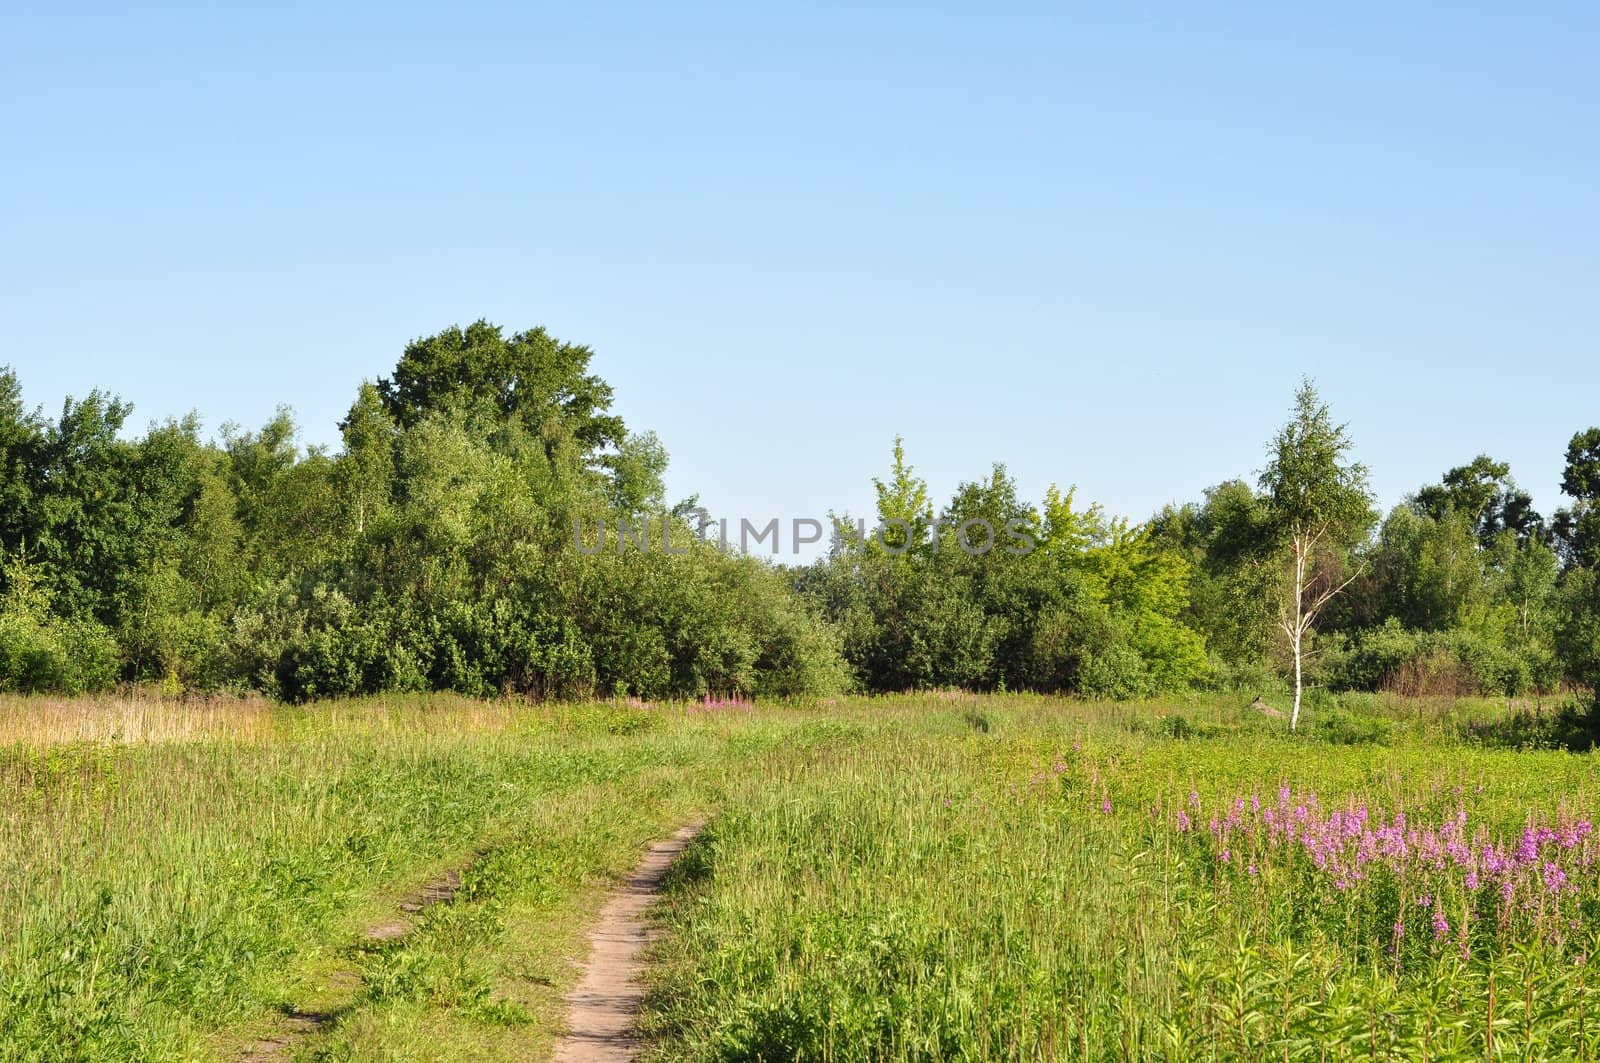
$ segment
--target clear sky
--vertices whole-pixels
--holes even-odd
[[[134,402],[137,423],[199,409],[209,430],[229,419],[256,426],[281,402],[295,407],[306,441],[330,443],[360,379],[386,374],[408,339],[480,317],[589,344],[631,427],[657,429],[673,456],[670,487],[732,514],[800,516],[866,508],[896,432],[939,498],[1002,459],[1034,500],[1054,481],[1136,519],[1230,476],[1252,474],[1305,372],[1350,426],[1383,505],[1483,450],[1508,461],[1547,515],[1556,507],[1565,441],[1600,415],[1600,6],[1475,4],[1221,5],[917,5],[761,6],[261,6],[245,17],[217,5],[9,5],[0,32],[0,353],[46,410],[98,386]]]

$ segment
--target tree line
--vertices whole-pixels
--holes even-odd
[[[215,441],[202,440],[194,418],[158,424],[134,440],[120,438],[131,409],[102,393],[66,402],[55,419],[24,409],[13,371],[0,378],[0,689],[81,692],[128,682],[159,683],[171,690],[252,689],[293,700],[374,692],[449,689],[471,694],[693,696],[707,691],[780,696],[836,689],[847,683],[834,632],[769,565],[707,547],[679,528],[683,553],[639,552],[585,556],[572,548],[573,523],[661,510],[665,451],[650,433],[632,433],[612,411],[612,389],[590,370],[591,351],[537,329],[513,334],[481,322],[410,343],[389,377],[361,386],[342,423],[338,452],[298,445],[295,424],[285,410],[255,431],[225,425]]]
[[[879,535],[840,515],[825,557],[790,568],[719,548],[696,534],[694,499],[670,507],[663,496],[667,452],[652,433],[631,431],[612,410],[613,390],[591,369],[592,351],[536,329],[511,334],[483,321],[409,343],[389,376],[357,389],[335,450],[301,446],[287,410],[254,431],[228,425],[206,440],[193,416],[125,435],[131,407],[101,392],[64,402],[57,417],[24,407],[16,373],[0,369],[0,690],[82,692],[141,682],[176,690],[255,690],[290,700],[384,691],[436,690],[552,697],[778,696],[938,687],[1056,691],[1122,699],[1199,686],[1291,690],[1297,719],[1302,687],[1512,695],[1595,685],[1600,655],[1600,428],[1577,433],[1567,452],[1562,488],[1573,503],[1546,520],[1502,463],[1480,454],[1380,516],[1347,434],[1307,382],[1301,387],[1256,479],[1232,479],[1137,524],[1054,487],[1034,506],[998,463],[937,506],[897,440],[885,478],[874,480]],[[657,527],[672,549],[577,549],[573,529],[602,524]],[[959,549],[954,538],[973,525],[1028,529],[1029,551]]]
[[[938,513],[897,442],[888,479],[876,481],[878,518],[909,522],[917,531],[903,555],[873,537],[847,536],[823,561],[800,573],[795,584],[837,628],[854,675],[869,689],[945,686],[1067,691],[1108,698],[1132,698],[1195,685],[1261,691],[1288,686],[1291,726],[1298,722],[1303,687],[1430,694],[1526,694],[1595,686],[1600,662],[1600,428],[1577,433],[1567,449],[1563,490],[1574,502],[1545,520],[1502,462],[1480,455],[1411,493],[1385,516],[1376,510],[1365,467],[1349,459],[1353,443],[1308,381],[1296,392],[1287,421],[1267,444],[1265,467],[1256,478],[1222,481],[1193,503],[1168,507],[1136,526],[1053,486],[1037,509],[1024,503],[1002,465],[962,486]],[[1025,557],[970,558],[922,531],[981,516],[997,525],[1020,516],[1033,524],[1041,548]]]

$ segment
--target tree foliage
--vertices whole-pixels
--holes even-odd
[[[610,410],[611,388],[589,371],[590,351],[536,329],[510,335],[483,322],[411,343],[389,379],[361,386],[341,426],[339,453],[302,447],[292,413],[285,408],[256,430],[224,425],[215,444],[200,441],[196,420],[155,426],[138,439],[123,438],[130,407],[97,391],[51,420],[25,410],[14,373],[0,373],[0,497],[7,501],[0,530],[0,689],[90,689],[121,681],[153,681],[171,688],[250,687],[293,699],[396,690],[452,689],[475,694],[694,696],[709,693],[784,695],[836,690],[846,678],[833,631],[772,567],[691,541],[687,524],[661,510],[666,451],[652,433],[632,435]],[[679,553],[609,549],[590,556],[571,548],[573,518],[616,523],[623,517],[670,525]]]
[[[290,699],[432,689],[542,697],[765,695],[941,687],[1042,690],[1121,699],[1209,684],[1264,691],[1293,669],[1297,627],[1305,683],[1329,687],[1521,693],[1600,681],[1600,602],[1595,571],[1600,533],[1600,429],[1577,433],[1565,457],[1569,507],[1545,523],[1503,463],[1481,454],[1407,497],[1377,528],[1347,434],[1306,384],[1257,484],[1233,478],[1137,524],[1052,485],[1035,505],[998,463],[938,500],[897,437],[885,474],[872,480],[879,535],[845,517],[826,557],[792,570],[718,548],[696,536],[689,504],[665,505],[666,447],[650,432],[633,432],[611,411],[612,389],[591,370],[592,352],[536,329],[511,334],[480,321],[409,343],[389,377],[356,388],[334,451],[305,446],[287,407],[256,427],[226,425],[206,440],[195,416],[131,430],[131,407],[100,391],[64,402],[54,416],[25,406],[16,373],[0,367],[0,690],[79,692],[139,681],[171,690],[249,688]],[[648,550],[618,540],[622,522],[648,529]]]
[[[1282,580],[1279,625],[1287,639],[1293,659],[1294,685],[1290,727],[1296,727],[1301,710],[1304,662],[1308,638],[1325,606],[1356,578],[1346,574],[1345,553],[1359,541],[1374,520],[1365,467],[1346,458],[1352,444],[1343,425],[1336,425],[1311,383],[1305,380],[1298,389],[1291,417],[1274,437],[1269,449],[1269,461],[1259,480],[1265,496],[1265,529],[1270,540],[1282,544],[1288,560]]]

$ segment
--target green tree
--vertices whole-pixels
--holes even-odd
[[[1470,515],[1446,507],[1435,516],[1425,514],[1410,506],[1397,506],[1384,521],[1370,559],[1375,583],[1375,620],[1394,616],[1408,629],[1442,632],[1458,624],[1469,611],[1483,603],[1485,585],[1479,541]]]
[[[1600,427],[1593,427],[1573,435],[1567,450],[1562,486],[1563,492],[1575,500],[1574,505],[1557,513],[1554,523],[1555,536],[1561,545],[1564,559],[1570,567],[1600,567]]]
[[[1273,546],[1263,499],[1243,480],[1229,480],[1206,489],[1203,504],[1169,507],[1150,521],[1150,533],[1159,543],[1190,561],[1189,600],[1181,619],[1200,634],[1216,660],[1216,677],[1258,685],[1259,671],[1276,637],[1276,611],[1273,605],[1272,566],[1265,562]]]
[[[1592,692],[1591,719],[1600,722],[1600,569],[1585,568],[1570,571],[1560,590],[1559,618],[1556,633],[1558,651],[1570,680]]]
[[[1441,522],[1457,519],[1466,521],[1484,547],[1488,547],[1501,532],[1510,531],[1520,539],[1543,536],[1544,528],[1542,518],[1533,508],[1531,496],[1519,489],[1510,474],[1509,465],[1480,454],[1471,463],[1448,470],[1439,483],[1421,488],[1411,499],[1411,507],[1421,514]]]
[[[42,458],[44,428],[38,412],[31,413],[23,406],[21,384],[13,370],[9,366],[0,368],[0,553],[18,551],[31,528],[32,510]]]
[[[1491,574],[1490,589],[1493,600],[1509,608],[1514,617],[1514,628],[1519,644],[1527,645],[1538,638],[1548,625],[1549,607],[1556,591],[1558,579],[1558,558],[1550,547],[1538,539],[1522,540],[1504,532],[1490,550]]]
[[[395,470],[395,452],[398,436],[397,427],[389,414],[375,385],[363,381],[355,403],[339,426],[344,443],[344,450],[337,462],[336,481],[349,514],[348,523],[354,536],[362,536],[370,524],[386,515],[390,508]]]
[[[619,445],[616,453],[605,458],[602,464],[612,472],[606,488],[607,500],[614,511],[622,515],[636,515],[657,511],[663,507],[665,489],[664,478],[669,462],[667,451],[654,432],[630,433]]]
[[[1302,702],[1304,663],[1308,638],[1323,608],[1355,578],[1343,571],[1344,552],[1362,538],[1375,520],[1365,467],[1346,458],[1352,445],[1344,425],[1336,424],[1310,381],[1305,379],[1297,391],[1291,417],[1274,438],[1269,449],[1269,461],[1259,480],[1266,499],[1268,525],[1287,555],[1288,571],[1279,621],[1293,657],[1294,697],[1289,727],[1297,728]]]
[[[1164,531],[1153,523],[1137,526],[1123,518],[1109,518],[1098,504],[1081,511],[1073,509],[1074,488],[1063,493],[1054,484],[1047,490],[1041,530],[1041,554],[1065,588],[1072,588],[1063,600],[1071,601],[1074,592],[1093,602],[1105,620],[1097,626],[1079,606],[1078,623],[1091,635],[1079,665],[1091,679],[1092,693],[1133,696],[1186,687],[1204,678],[1207,670],[1204,638],[1184,621],[1193,584],[1191,562]],[[1060,647],[1059,614],[1050,619],[1050,639]]]
[[[877,517],[882,530],[882,542],[891,552],[900,553],[922,548],[926,543],[933,516],[926,482],[915,475],[914,469],[906,460],[903,437],[897,435],[894,440],[891,472],[888,481],[873,477]]]
[[[594,458],[604,449],[621,445],[626,436],[622,420],[609,412],[613,396],[612,387],[587,370],[593,354],[589,347],[559,341],[540,327],[506,336],[500,327],[481,319],[465,329],[455,327],[408,344],[391,377],[380,380],[377,388],[395,421],[408,428],[430,412],[446,409],[454,402],[482,404],[540,434],[553,447],[566,438],[574,441],[585,458]]]
[[[64,617],[91,617],[114,625],[117,590],[138,561],[144,527],[134,473],[135,447],[117,438],[133,407],[96,390],[80,401],[65,399],[59,419],[46,425],[36,476],[35,501],[27,534],[31,561],[37,561],[48,579],[56,608]]]

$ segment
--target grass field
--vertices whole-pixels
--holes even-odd
[[[1596,1051],[1589,958],[1600,930],[1599,778],[1591,755],[1490,747],[1504,704],[1363,699],[1317,704],[1307,732],[1291,737],[1232,697],[1118,706],[1019,696],[927,695],[791,706],[530,706],[436,698],[279,707],[265,703],[0,700],[0,1054],[15,1059],[231,1058],[296,1012],[323,1020],[292,1051],[327,1059],[526,1058],[549,1050],[598,896],[650,841],[699,813],[711,821],[670,879],[644,1022],[660,1059],[1587,1059]],[[461,868],[456,898],[420,913],[406,936],[376,943],[361,935],[424,881]]]

